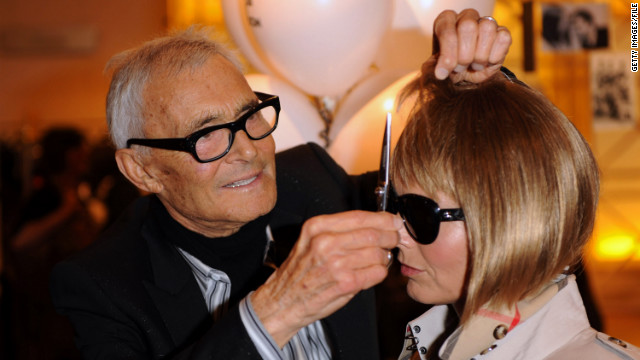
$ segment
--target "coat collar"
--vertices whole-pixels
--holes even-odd
[[[211,318],[207,311],[206,305],[199,288],[189,267],[173,245],[164,240],[164,236],[159,229],[157,219],[151,213],[144,221],[141,232],[148,247],[153,277],[153,281],[145,282],[144,285],[161,316],[175,344],[179,346],[195,335],[200,333],[211,325]]]
[[[581,331],[590,327],[575,281],[575,276],[571,275],[566,278],[551,285],[537,295],[518,303],[517,308],[497,313],[486,312],[473,316],[465,328],[459,328],[452,332],[439,349],[439,357],[446,360],[468,359],[475,357],[479,359],[491,359],[512,358],[514,354],[529,354],[521,358],[544,358],[546,353],[550,353]],[[418,340],[415,348],[419,351],[421,347],[430,348],[441,335],[445,328],[444,321],[451,312],[445,304],[434,307],[418,318],[408,324],[405,348],[414,345],[413,337]],[[399,359],[409,359],[412,351],[404,350]],[[536,332],[535,328],[544,328],[545,332]],[[537,336],[531,336],[534,332]]]
[[[168,221],[165,216],[160,218],[153,213],[161,209],[156,208],[162,205],[158,199],[152,196],[150,200],[148,216],[144,217],[141,234],[147,245],[152,273],[152,280],[144,283],[145,288],[161,316],[176,346],[184,344],[211,326],[212,318],[207,310],[206,303],[190,267],[172,244],[165,240],[166,236],[162,231],[159,221]],[[279,266],[285,258],[298,237],[303,218],[297,213],[274,209],[276,215],[271,225],[274,230],[274,238],[279,240],[273,250],[275,255],[274,259]]]

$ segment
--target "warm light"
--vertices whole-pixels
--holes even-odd
[[[434,0],[420,0],[419,2],[420,6],[424,9],[429,9],[433,4]]]
[[[599,260],[607,260],[612,261],[628,259],[638,254],[639,246],[633,236],[626,234],[614,235],[606,236],[596,240],[595,249],[595,257]]]
[[[384,110],[387,112],[392,111],[394,104],[394,99],[390,98],[391,99],[386,99],[383,104]]]
[[[223,24],[222,10],[220,1],[200,0],[167,0],[167,16],[168,28],[175,29],[185,28],[193,24],[214,25],[218,28]]]

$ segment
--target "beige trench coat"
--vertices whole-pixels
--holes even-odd
[[[502,335],[494,335],[502,324],[498,321],[490,324],[485,320],[482,327],[474,326],[472,335],[464,334],[468,329],[457,329],[438,350],[439,357],[444,360],[472,359],[477,360],[514,360],[518,359],[531,360],[579,360],[640,359],[640,348],[595,330],[589,324],[583,304],[573,274],[564,279],[558,291],[529,317]],[[409,360],[416,351],[423,360],[430,346],[444,332],[444,322],[450,310],[446,305],[434,307],[418,318],[408,324],[405,345],[399,359]],[[476,355],[457,357],[451,354],[462,353]],[[458,341],[461,339],[472,339],[465,341]]]

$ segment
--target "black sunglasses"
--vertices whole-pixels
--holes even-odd
[[[277,128],[279,113],[281,108],[278,96],[257,92],[253,92],[261,102],[249,109],[236,120],[228,123],[210,126],[197,131],[183,138],[146,139],[142,138],[132,138],[127,140],[127,147],[138,145],[169,150],[181,151],[190,153],[198,162],[203,163],[211,162],[220,159],[230,151],[237,131],[243,130],[251,140],[260,140],[270,135]]]
[[[398,196],[392,186],[389,192],[389,200],[388,211],[395,214],[399,213],[403,220],[408,233],[414,240],[421,244],[427,245],[433,243],[436,239],[438,235],[441,222],[456,221],[464,221],[465,217],[461,208],[441,209],[435,201],[429,198],[420,195],[412,194],[407,194]]]

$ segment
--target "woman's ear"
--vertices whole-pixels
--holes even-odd
[[[132,183],[137,187],[142,190],[149,193],[160,193],[163,188],[162,184],[155,177],[152,173],[148,172],[142,158],[135,150],[128,148],[118,149],[115,154],[115,158],[120,172]]]

